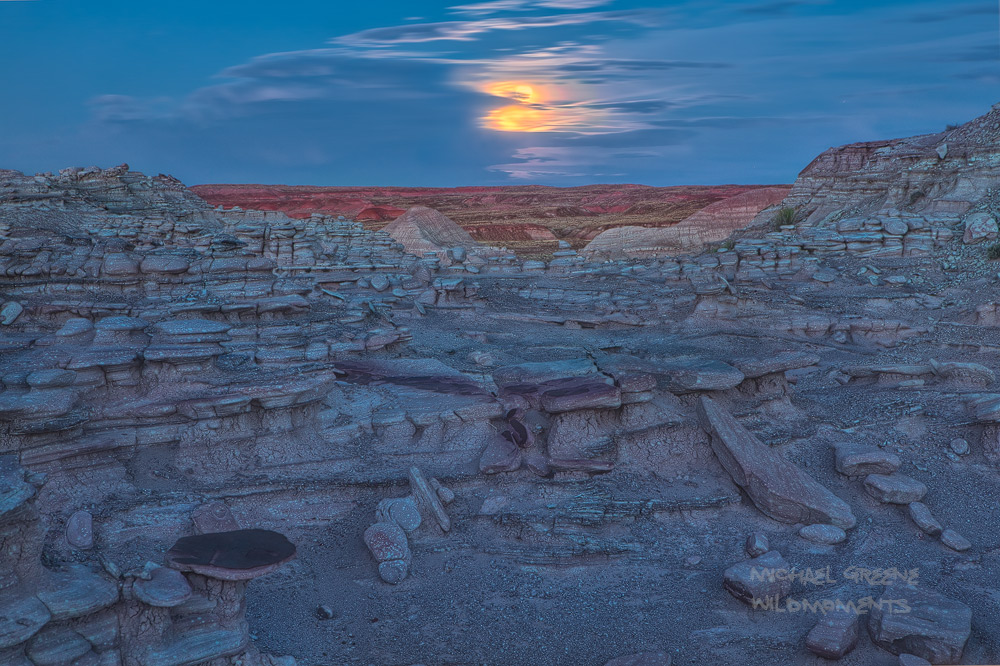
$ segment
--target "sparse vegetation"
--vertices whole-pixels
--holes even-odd
[[[962,126],[959,124],[948,124],[946,127],[946,131],[952,131],[957,129]]]
[[[1000,260],[1000,242],[996,242],[987,247],[987,258],[992,261]]]
[[[786,207],[779,210],[774,216],[771,221],[771,226],[772,230],[777,231],[783,226],[794,225],[796,220],[796,212],[794,208]]]

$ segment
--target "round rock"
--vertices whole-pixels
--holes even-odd
[[[748,556],[753,557],[758,557],[766,553],[770,550],[768,537],[763,532],[755,532],[748,536],[745,545],[745,551]]]
[[[364,532],[363,539],[375,560],[379,562],[385,562],[393,560],[404,560],[409,558],[409,550],[405,532],[397,524],[388,522],[380,522],[372,525]]]
[[[376,509],[376,520],[380,523],[395,523],[407,533],[416,529],[422,524],[422,518],[414,498],[411,496],[402,498],[390,498],[381,501]]]
[[[403,581],[408,576],[408,565],[406,561],[402,560],[392,560],[380,563],[378,568],[380,577],[384,582],[392,584],[397,584]]]
[[[406,532],[410,532],[418,528],[421,524],[422,518],[414,498],[412,497],[405,497],[393,500],[389,508],[389,514],[392,520]]]
[[[192,588],[184,575],[177,570],[165,567],[154,567],[148,573],[149,579],[137,579],[133,587],[136,597],[148,605],[167,608],[177,606],[189,599],[192,594]]]
[[[803,538],[814,543],[829,545],[837,544],[843,542],[847,537],[846,532],[842,529],[832,525],[814,524],[803,527],[799,531],[799,535]]]
[[[92,548],[94,544],[93,535],[93,520],[92,515],[87,511],[80,510],[72,514],[67,522],[66,529],[66,534],[67,542],[75,548],[86,550]]]
[[[883,229],[886,234],[897,236],[905,235],[910,229],[904,220],[897,218],[888,218],[883,221]]]

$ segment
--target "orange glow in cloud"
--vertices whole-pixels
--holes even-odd
[[[539,103],[543,101],[541,91],[538,87],[527,83],[519,82],[498,82],[485,85],[485,92],[493,96],[507,98],[519,102],[528,104]]]
[[[539,106],[544,100],[543,90],[538,85],[515,81],[503,81],[484,84],[482,90],[490,95],[511,100],[518,103],[491,110],[483,120],[484,126],[492,130],[511,132],[539,132],[552,130],[556,122],[556,112]]]
[[[486,127],[499,131],[518,132],[539,132],[553,129],[553,112],[520,105],[510,105],[491,111],[484,119]]]
[[[507,132],[547,132],[560,131],[583,132],[590,131],[600,126],[602,119],[599,113],[585,108],[580,108],[573,104],[560,102],[552,99],[554,90],[522,81],[501,81],[480,84],[479,89],[487,94],[515,102],[489,111],[481,120],[482,126],[491,130]]]

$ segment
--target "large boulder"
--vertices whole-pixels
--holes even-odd
[[[960,662],[965,645],[971,633],[972,612],[966,605],[928,589],[908,586],[897,582],[886,588],[878,601],[870,611],[868,629],[873,643],[894,654],[908,653],[928,660],[933,664],[956,664]]]
[[[790,592],[792,584],[789,574],[790,566],[778,551],[769,551],[761,556],[740,562],[730,567],[724,572],[723,583],[724,588],[737,599],[751,606],[771,604],[775,605]]]
[[[857,615],[850,611],[835,611],[821,618],[808,634],[806,640],[806,646],[811,652],[824,658],[834,660],[842,658],[856,647],[859,635]]]
[[[745,490],[753,502],[763,513],[781,522],[810,524],[819,523],[829,524],[845,529],[854,527],[856,520],[847,504],[792,463],[761,442],[741,425],[735,418],[713,400],[703,396],[700,401],[699,412],[703,427],[711,436],[711,446],[723,466],[737,484]]]
[[[965,230],[963,236],[963,242],[966,244],[974,244],[984,240],[995,240],[1000,232],[1000,226],[998,226],[997,220],[987,213],[980,212],[968,216],[965,221]]]

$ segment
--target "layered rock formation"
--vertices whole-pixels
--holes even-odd
[[[414,207],[398,217],[382,230],[403,246],[407,253],[417,256],[423,256],[431,254],[444,261],[449,259],[449,249],[452,256],[464,258],[467,252],[477,253],[488,249],[477,242],[463,229],[454,222],[439,212],[426,207]]]
[[[789,188],[782,186],[754,189],[711,204],[673,226],[663,227],[648,227],[626,226],[610,229],[597,235],[580,253],[592,260],[652,258],[699,251],[711,244],[725,240],[734,232],[747,226],[757,215],[781,202],[789,192]]]
[[[36,509],[37,491],[45,485],[45,474],[30,473],[17,464],[15,454],[0,455],[0,561],[4,578],[0,582],[0,663],[16,666],[102,666],[109,663],[124,666],[181,666],[186,664],[237,663],[247,666],[289,666],[295,659],[264,656],[252,645],[245,615],[245,581],[276,569],[282,560],[273,558],[266,541],[257,534],[269,534],[286,544],[283,560],[294,554],[294,547],[278,534],[249,530],[183,538],[178,544],[209,538],[214,541],[206,553],[186,553],[169,561],[170,568],[149,562],[140,569],[123,573],[112,561],[102,558],[77,558],[52,567],[52,555],[44,551],[44,529]],[[252,568],[262,560],[269,566]],[[208,559],[191,564],[200,555]],[[68,538],[70,547],[81,547]]]
[[[335,217],[214,209],[168,176],[147,177],[123,167],[31,175],[0,171],[0,381],[0,662],[19,664],[266,664],[282,653],[307,663],[775,663],[806,663],[817,655],[865,664],[922,658],[937,663],[990,663],[1000,659],[994,583],[1000,523],[984,506],[999,492],[1000,416],[996,281],[981,217],[998,213],[977,186],[949,189],[942,207],[885,209],[883,201],[821,216],[799,201],[813,176],[806,173],[783,205],[799,207],[798,225],[751,227],[715,251],[642,260],[590,261],[565,246],[545,261],[504,253],[412,254],[390,236]],[[874,193],[884,176],[850,162],[807,200],[832,202],[848,187]],[[950,135],[948,157],[978,151],[988,174],[992,125],[980,119]],[[964,243],[967,221],[985,235]],[[961,180],[979,183],[972,160]]]
[[[968,123],[939,133],[894,140],[853,144],[831,149],[820,155],[801,172],[785,203],[799,211],[807,225],[820,225],[856,215],[873,215],[896,210],[936,219],[954,219],[965,214],[992,195],[1000,172],[1000,160],[996,148],[1000,135],[1000,105],[996,105],[989,113]]]

